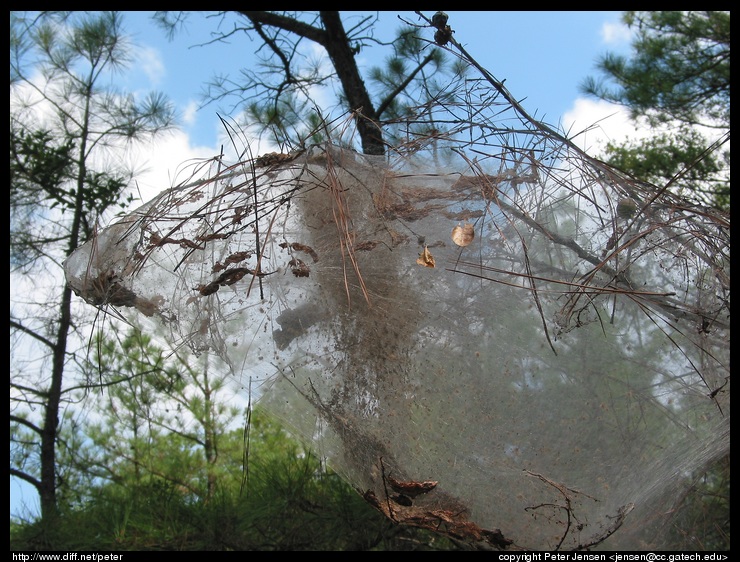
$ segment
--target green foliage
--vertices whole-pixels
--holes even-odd
[[[160,93],[149,93],[140,100],[117,91],[105,81],[129,65],[131,46],[124,32],[122,14],[115,12],[80,13],[45,13],[36,17],[16,12],[12,16],[11,45],[11,162],[17,163],[15,176],[11,172],[11,193],[20,196],[20,190],[39,189],[45,191],[41,200],[49,202],[49,207],[74,212],[83,204],[83,214],[98,215],[115,206],[125,207],[132,199],[122,200],[122,193],[133,175],[121,168],[94,169],[90,160],[99,149],[115,146],[115,139],[130,140],[170,128],[174,121],[174,111],[169,101]],[[33,109],[35,105],[24,98],[20,86],[34,90],[54,112],[47,127],[39,127],[40,119]],[[40,176],[41,170],[19,166],[30,158],[38,159],[45,151],[50,159],[47,172],[58,170],[55,177]],[[29,74],[31,68],[40,71],[47,82],[40,87],[35,85]],[[60,159],[66,160],[60,168]]]
[[[68,179],[72,168],[71,155],[74,145],[72,138],[65,140],[57,139],[51,131],[41,129],[34,131],[15,130],[11,125],[10,134],[10,236],[11,264],[21,265],[31,262],[38,253],[37,245],[29,233],[34,214],[40,202],[49,202],[49,208],[68,202],[69,192],[63,185]]]
[[[240,409],[227,406],[225,376],[215,377],[208,372],[207,363],[193,358],[174,354],[168,355],[145,334],[138,330],[130,330],[121,341],[98,333],[92,347],[96,353],[82,366],[91,384],[97,378],[102,389],[99,395],[91,397],[97,407],[97,418],[79,426],[71,425],[75,436],[84,435],[83,442],[59,459],[60,466],[70,466],[79,476],[76,486],[64,491],[74,506],[87,501],[89,489],[97,487],[102,482],[138,484],[154,476],[176,485],[196,497],[207,501],[215,493],[214,482],[223,475],[218,459],[241,445],[228,442],[226,436],[228,427],[240,419]],[[75,438],[65,433],[64,438],[71,441]]]
[[[87,418],[66,420],[61,438],[66,445],[58,459],[60,482],[60,515],[53,525],[44,520],[11,523],[11,549],[30,550],[320,550],[449,549],[456,545],[427,531],[399,527],[366,503],[361,496],[261,409],[252,412],[246,428],[235,428],[238,413],[215,401],[226,386],[220,378],[207,385],[197,363],[185,363],[165,354],[147,335],[133,329],[121,341],[98,334],[91,346],[99,356],[86,365],[91,380],[97,378],[105,391],[90,397],[93,410]],[[219,454],[208,457],[205,444],[209,433]]]
[[[630,107],[633,117],[647,116],[653,126],[675,120],[683,123],[722,127],[729,124],[730,86],[730,12],[683,12],[671,11],[633,12],[624,13],[623,21],[636,31],[632,58],[608,54],[600,60],[598,68],[618,83],[616,88],[612,89],[590,78],[584,85],[586,91],[604,99]]]
[[[282,147],[294,148],[300,146],[308,140],[315,141],[323,138],[323,128],[314,107],[309,107],[308,103],[295,95],[286,95],[274,100],[256,101],[249,104],[246,109],[247,116],[251,123],[260,127],[267,133],[271,141]]]
[[[631,11],[624,14],[623,21],[635,31],[632,54],[629,58],[609,53],[598,62],[598,69],[617,85],[611,88],[606,81],[588,78],[581,87],[585,93],[629,108],[633,119],[645,118],[651,127],[670,126],[673,131],[644,141],[610,144],[607,148],[608,162],[644,180],[665,185],[687,167],[677,184],[694,192],[701,200],[729,210],[729,150],[723,146],[729,138],[730,120],[730,13],[719,11],[667,11],[639,12]],[[718,132],[725,132],[716,146],[711,145]],[[700,134],[697,127],[702,127],[705,132]]]
[[[627,141],[621,144],[608,143],[605,149],[606,159],[612,165],[620,169],[628,171],[636,177],[660,186],[674,183],[686,191],[682,195],[700,194],[704,200],[713,200],[718,207],[729,209],[730,191],[729,183],[721,178],[724,171],[729,169],[729,152],[718,153],[706,153],[705,138],[695,129],[682,125],[673,133],[656,135],[640,141]]]
[[[730,551],[730,456],[726,455],[718,460],[705,472],[695,477],[694,482],[677,509],[680,513],[670,532],[676,537],[676,544],[681,545],[681,550]]]
[[[9,144],[10,152],[10,190],[11,202],[33,193],[45,189],[50,192],[41,194],[42,198],[56,198],[55,189],[68,177],[71,166],[71,154],[74,144],[73,139],[68,139],[64,142],[59,142],[50,131],[41,129],[33,131],[15,130],[11,127]]]
[[[450,62],[444,51],[428,45],[419,29],[401,26],[397,31],[396,37],[393,43],[394,53],[386,58],[384,67],[371,67],[367,74],[376,98],[380,100],[379,112],[382,116],[388,142],[395,146],[417,139],[432,138],[444,133],[445,125],[432,121],[427,108],[436,104],[453,103],[454,93],[461,80],[465,77],[466,68],[457,58]]]
[[[359,494],[288,434],[264,412],[258,409],[252,415],[250,447],[247,466],[243,468],[244,436],[242,430],[234,430],[222,436],[229,443],[219,461],[222,469],[216,493],[207,502],[172,481],[152,475],[136,480],[131,476],[120,482],[99,484],[90,488],[86,502],[65,509],[55,527],[46,526],[40,521],[23,523],[11,522],[11,550],[267,550],[442,550],[456,548],[453,543],[426,531],[399,527],[368,505]],[[152,451],[173,437],[161,435]]]

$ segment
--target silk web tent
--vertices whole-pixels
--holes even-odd
[[[407,139],[381,156],[363,156],[336,142],[227,163],[220,157],[193,167],[191,177],[103,230],[66,260],[66,277],[76,293],[92,305],[113,308],[179,347],[184,347],[233,377],[235,392],[251,393],[306,440],[374,506],[396,522],[435,530],[484,549],[672,549],[665,531],[690,475],[729,451],[729,263],[729,216],[677,196],[673,190],[642,183],[585,154],[563,134],[529,116],[498,81],[481,68],[482,79],[468,81],[443,104],[421,107],[415,122],[446,124],[444,134],[415,136],[410,122]],[[333,136],[351,142],[351,119]]]

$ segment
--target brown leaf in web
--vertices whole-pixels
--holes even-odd
[[[292,272],[296,277],[309,277],[310,273],[310,269],[306,263],[299,259],[295,258],[288,262]]]
[[[387,480],[393,490],[399,493],[412,498],[422,494],[428,493],[436,487],[438,483],[437,481],[400,481],[388,476]]]
[[[427,246],[425,246],[424,251],[420,254],[418,259],[416,260],[417,264],[427,267],[434,268],[435,266],[435,259],[429,251]]]
[[[469,223],[466,223],[462,226],[458,225],[453,228],[451,236],[454,243],[459,246],[464,247],[468,246],[473,241],[475,234],[473,225]]]

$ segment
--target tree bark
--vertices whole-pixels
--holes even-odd
[[[265,11],[239,11],[253,23],[274,26],[318,43],[326,49],[340,82],[350,108],[355,114],[355,120],[364,154],[381,155],[385,153],[385,145],[382,131],[379,125],[379,116],[374,106],[357,66],[354,54],[338,11],[320,11],[320,18],[323,25],[323,30],[293,18]]]
[[[323,45],[326,49],[337,73],[351,110],[356,112],[355,118],[363,149],[364,154],[381,155],[385,153],[385,148],[377,114],[366,87],[357,67],[353,52],[338,12],[334,11],[321,11],[320,15],[326,31],[326,40]]]

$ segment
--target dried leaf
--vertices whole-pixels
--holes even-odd
[[[436,487],[438,483],[437,481],[400,481],[388,476],[386,481],[391,485],[392,489],[400,494],[413,498],[421,494],[428,493]]]
[[[458,225],[453,228],[452,233],[452,239],[455,244],[462,247],[466,247],[473,241],[475,234],[473,225],[469,223],[466,223],[462,226]]]
[[[292,273],[297,277],[309,277],[310,273],[310,269],[308,265],[300,259],[294,258],[289,263]]]
[[[429,251],[427,246],[425,246],[424,251],[420,254],[418,259],[416,260],[418,264],[426,267],[435,268],[435,259]]]

